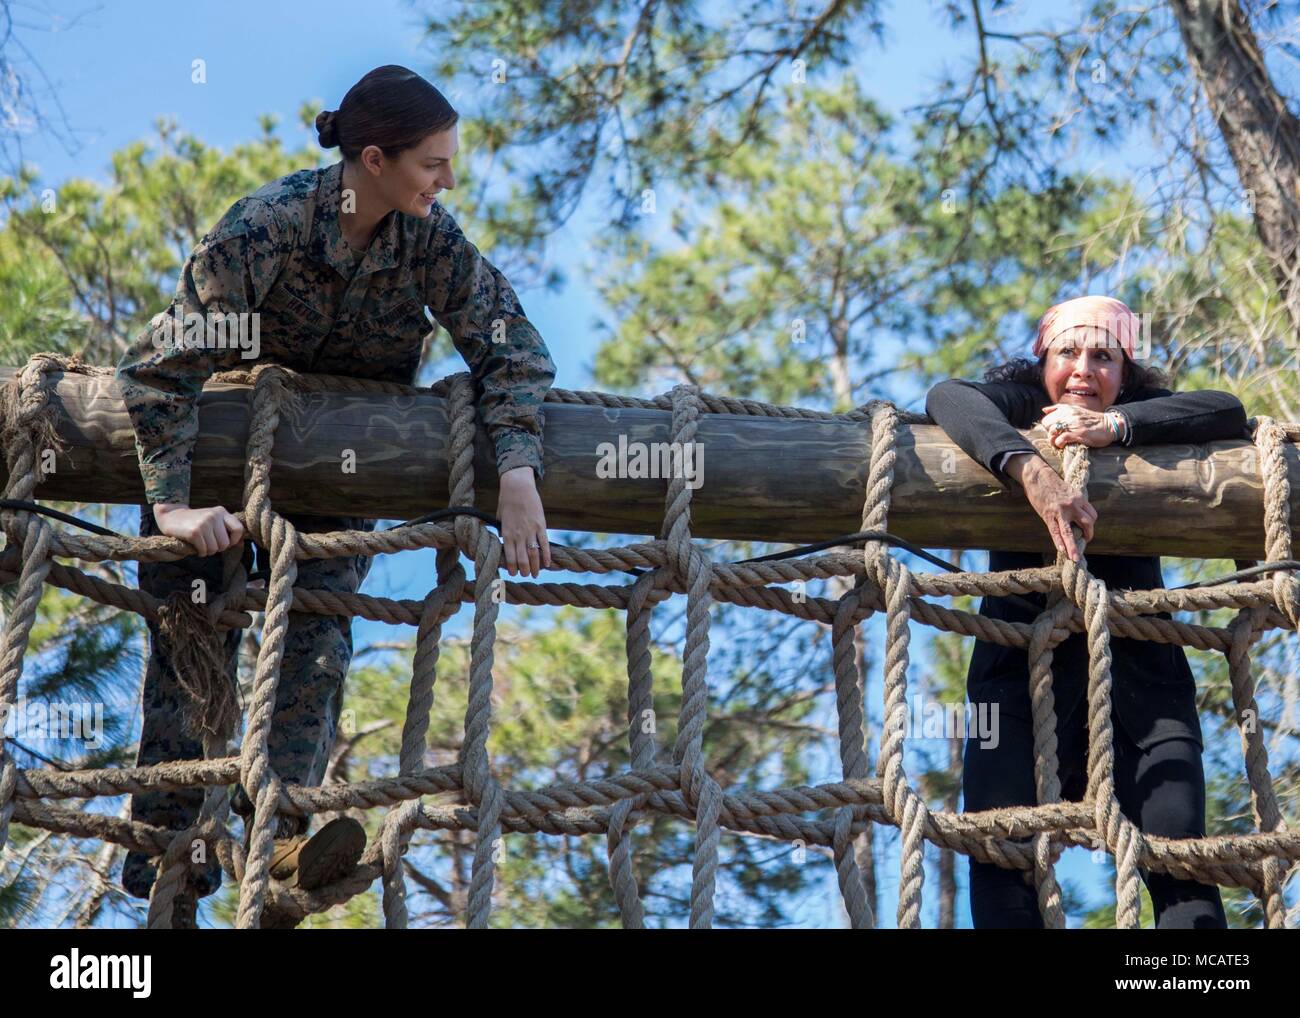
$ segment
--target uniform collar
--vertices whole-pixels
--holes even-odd
[[[342,160],[321,171],[309,249],[312,257],[333,267],[347,280],[355,274],[363,274],[391,267],[397,263],[398,239],[400,215],[397,210],[390,211],[380,222],[362,263],[358,267],[342,235],[339,221],[342,190]]]

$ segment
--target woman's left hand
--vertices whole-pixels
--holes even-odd
[[[1101,448],[1111,444],[1116,440],[1104,413],[1072,405],[1054,404],[1044,408],[1041,424],[1047,429],[1052,445],[1057,448],[1064,448],[1067,444],[1077,443],[1093,448]]]
[[[501,521],[501,538],[504,546],[507,571],[512,575],[521,572],[536,578],[542,568],[550,568],[551,562],[546,524],[541,499],[536,487],[534,470],[530,465],[509,469],[500,475],[500,491],[498,503],[498,514]]]

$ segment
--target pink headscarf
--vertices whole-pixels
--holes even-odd
[[[1032,349],[1032,356],[1038,358],[1057,336],[1078,326],[1093,326],[1107,331],[1130,358],[1134,358],[1134,346],[1138,332],[1138,319],[1124,303],[1114,298],[1102,296],[1085,296],[1068,300],[1051,307],[1040,320],[1036,339]]]

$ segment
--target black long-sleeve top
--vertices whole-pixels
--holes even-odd
[[[927,395],[926,412],[966,454],[984,466],[1007,487],[1018,487],[1003,470],[1008,454],[1037,451],[1017,430],[1030,428],[1053,402],[1041,386],[1009,381],[979,382],[954,379],[936,384]],[[1194,699],[1194,679],[1181,646],[1111,637],[1114,711],[1130,737],[1142,749],[1171,737],[1190,737],[1203,745]],[[1206,442],[1251,437],[1242,402],[1229,393],[1207,390],[1178,393],[1162,388],[1145,388],[1113,406],[1128,422],[1127,445]],[[976,640],[967,680],[971,700],[998,702],[1002,713],[1030,721],[1027,652],[1022,649]],[[1053,668],[1058,726],[1082,723],[1081,706],[1086,697],[1088,664],[1085,633],[1073,633],[1055,649]],[[1107,556],[1088,554],[1089,571],[1115,590],[1149,589],[1164,586],[1159,556]],[[1001,620],[1032,623],[1034,614],[1003,597],[988,596],[981,600],[979,614]],[[989,571],[1034,568],[1045,563],[1041,554],[994,550],[989,552]],[[1043,611],[1046,596],[1034,593],[1025,597]],[[1169,612],[1156,615],[1169,620]]]

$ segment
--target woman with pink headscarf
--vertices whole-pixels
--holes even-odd
[[[1076,442],[1095,449],[1113,444],[1199,443],[1250,436],[1243,404],[1231,394],[1213,391],[1174,392],[1165,387],[1163,374],[1134,360],[1139,322],[1127,306],[1112,297],[1092,296],[1068,300],[1051,308],[1041,319],[1030,356],[990,369],[982,383],[956,379],[941,382],[928,393],[926,411],[959,447],[1007,486],[1019,486],[1044,525],[1055,549],[1078,560],[1071,526],[1078,526],[1087,542],[1094,534],[1099,516],[1084,494],[1072,490],[1019,432],[1041,422],[1057,449]],[[1116,794],[1124,814],[1145,833],[1172,838],[1205,836],[1203,745],[1192,674],[1182,647],[1111,636]],[[964,810],[975,811],[1036,803],[1027,651],[977,639],[968,671],[967,694],[972,706],[997,719],[996,739],[967,739],[963,765]],[[1080,800],[1086,787],[1086,695],[1089,663],[1084,633],[1073,633],[1055,649],[1052,665],[1062,799]],[[974,927],[1043,927],[1034,889],[1021,871],[970,860],[970,898]],[[1224,928],[1226,919],[1218,887],[1141,870],[1151,896],[1157,928]],[[1088,569],[1114,590],[1164,587],[1158,556],[1088,556]],[[984,597],[979,614],[1029,625],[1036,616],[1022,604],[1026,600],[1045,611],[1045,595],[1031,594],[1017,602],[1005,597]],[[1038,567],[1055,556],[994,550],[988,554],[990,571]]]

